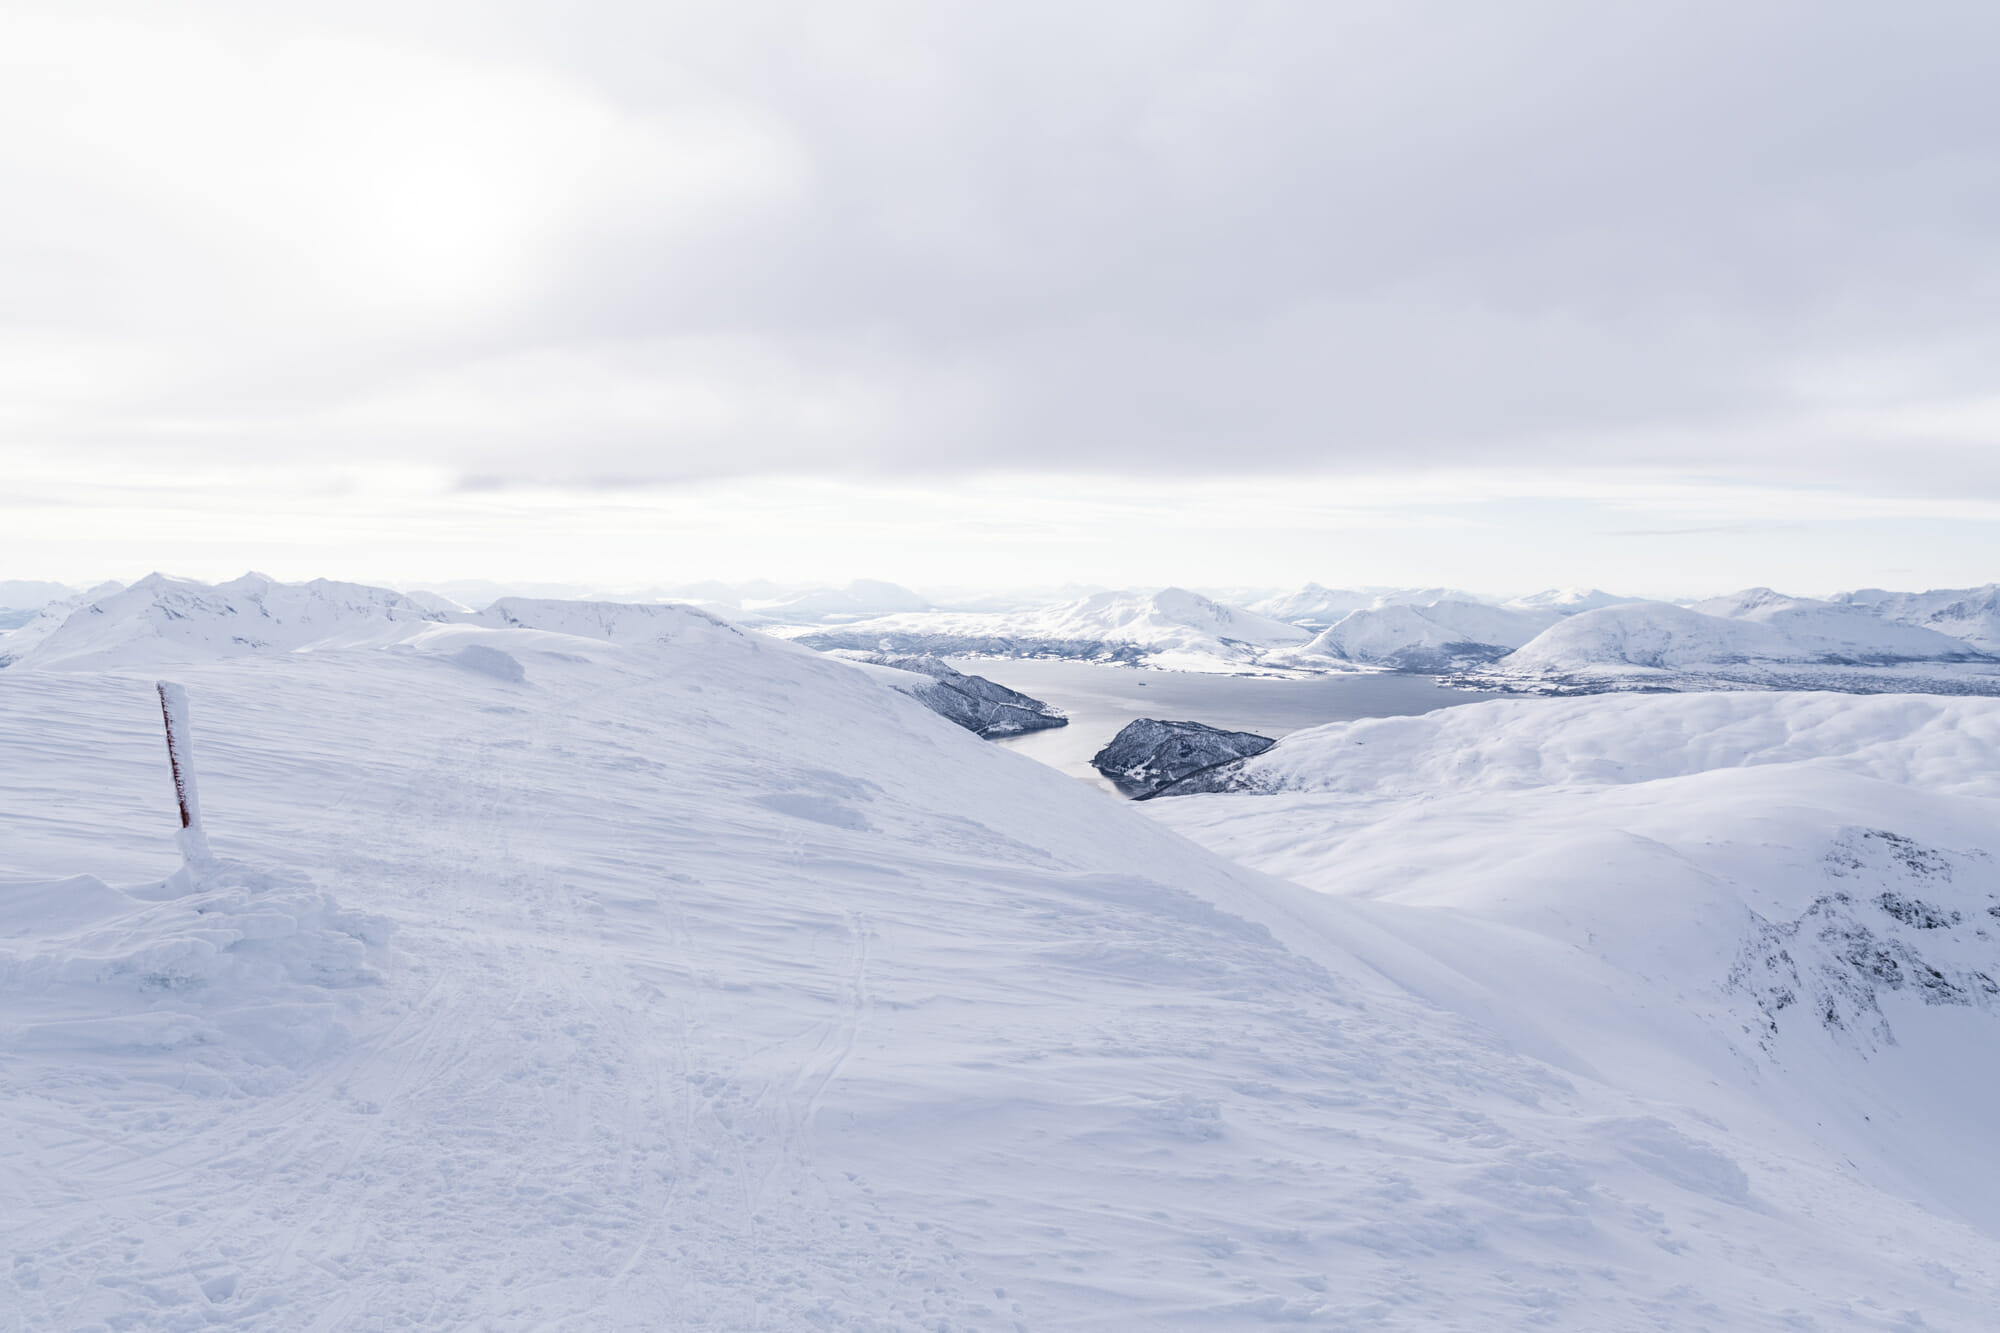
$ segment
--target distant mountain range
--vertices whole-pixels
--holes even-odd
[[[1597,589],[1554,589],[1502,602],[1447,588],[1365,591],[1312,585],[1242,607],[1182,588],[1093,592],[1048,604],[1013,605],[1007,596],[947,607],[900,584],[864,581],[807,591],[755,587],[773,597],[733,599],[736,590],[716,584],[698,605],[720,619],[822,650],[961,658],[1057,658],[1190,672],[1298,676],[1357,671],[1424,673],[1502,691],[1577,693],[1714,688],[1829,688],[1869,692],[2000,693],[2000,586],[1912,593],[1862,590],[1819,601],[1758,588],[1687,604],[1626,599]],[[154,574],[124,589],[113,583],[53,600],[0,629],[0,663],[116,665],[124,644],[147,641],[146,654],[234,655],[380,637],[411,621],[500,625],[523,615],[568,621],[584,615],[609,635],[648,632],[649,618],[670,603],[503,598],[477,612],[450,597],[325,581],[289,585],[254,574],[216,586]],[[56,585],[0,584],[36,592]]]

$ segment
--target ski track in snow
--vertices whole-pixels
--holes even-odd
[[[2000,1300],[1991,1238],[1857,1183],[1815,1150],[1735,1137],[1700,1114],[1561,1074],[1356,962],[1329,904],[1206,855],[1120,804],[968,735],[849,669],[775,644],[701,641],[642,653],[508,630],[494,640],[526,664],[526,686],[460,669],[435,654],[350,650],[186,667],[210,834],[222,857],[305,876],[344,907],[392,919],[378,981],[338,993],[344,1041],[287,1065],[187,1045],[59,1060],[17,1046],[1,1012],[0,1329],[993,1329],[1190,1327],[1977,1328]],[[49,880],[82,872],[132,886],[172,869],[162,755],[140,676],[0,673],[0,873]],[[168,995],[121,1002],[157,1014],[197,1000]]]

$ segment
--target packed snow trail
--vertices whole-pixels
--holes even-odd
[[[1808,1141],[1793,1148],[1538,1062],[1354,960],[1373,927],[1327,900],[1207,855],[1130,808],[966,733],[847,666],[689,614],[619,644],[542,629],[420,626],[393,643],[179,664],[199,719],[203,796],[225,920],[186,985],[151,986],[118,963],[208,930],[198,902],[142,897],[176,862],[151,675],[0,671],[0,1248],[0,1328],[992,1329],[1305,1326],[1416,1328],[1980,1328],[2000,1300],[1992,1236],[1870,1186]],[[519,681],[465,659],[468,645],[508,655]]]

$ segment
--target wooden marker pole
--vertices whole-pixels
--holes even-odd
[[[202,826],[192,750],[187,692],[181,685],[163,681],[157,683],[181,825],[176,837],[183,854],[184,867],[192,874],[207,867],[214,862]]]

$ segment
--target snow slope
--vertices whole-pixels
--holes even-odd
[[[1489,702],[1413,718],[1343,724],[1297,733],[1237,767],[1247,792],[1152,801],[1147,811],[1212,848],[1333,895],[1382,930],[1373,957],[1428,997],[1497,1026],[1559,1068],[1657,1096],[1680,1096],[1738,1137],[1797,1138],[1850,1163],[1855,1177],[2000,1239],[2000,1159],[1987,1128],[2000,1071],[2000,700],[1897,696],[1731,693]]]
[[[2000,1299],[1993,1226],[1846,1122],[1869,1102],[1739,1106],[1697,1079],[1627,1076],[1652,1051],[1678,1060],[1678,1031],[1632,1020],[1624,1064],[1580,1065],[1575,1031],[1537,1051],[1537,1007],[1496,986],[1482,1009],[1431,983],[1449,967],[1367,911],[1208,855],[1128,806],[968,733],[849,666],[686,610],[513,602],[482,624],[400,621],[396,636],[255,653],[160,622],[153,661],[124,639],[118,669],[74,669],[75,656],[0,671],[0,1172],[0,1326],[31,1328],[1131,1329],[1136,1328],[1982,1328]],[[225,868],[188,897],[159,898],[174,842],[153,680],[164,662],[190,693],[208,835]],[[1979,863],[1943,812],[1886,823],[1945,851],[1969,892]],[[1484,937],[1487,967],[1536,980],[1548,954],[1526,929]],[[1479,836],[1404,847],[1410,865],[1482,865]],[[1477,877],[1404,878],[1435,893],[1473,892]],[[1389,885],[1389,842],[1357,866]],[[1984,801],[1978,775],[1936,799]],[[1984,1059],[1979,1027],[1946,1049]],[[1941,1125],[1912,1095],[1897,1110]]]
[[[1211,672],[1257,667],[1273,650],[1305,644],[1312,636],[1309,631],[1175,587],[1154,593],[1106,592],[1028,613],[930,613],[878,617],[835,628],[818,627],[794,636],[815,648],[963,656],[1048,656],[1121,661],[1163,669]]]

